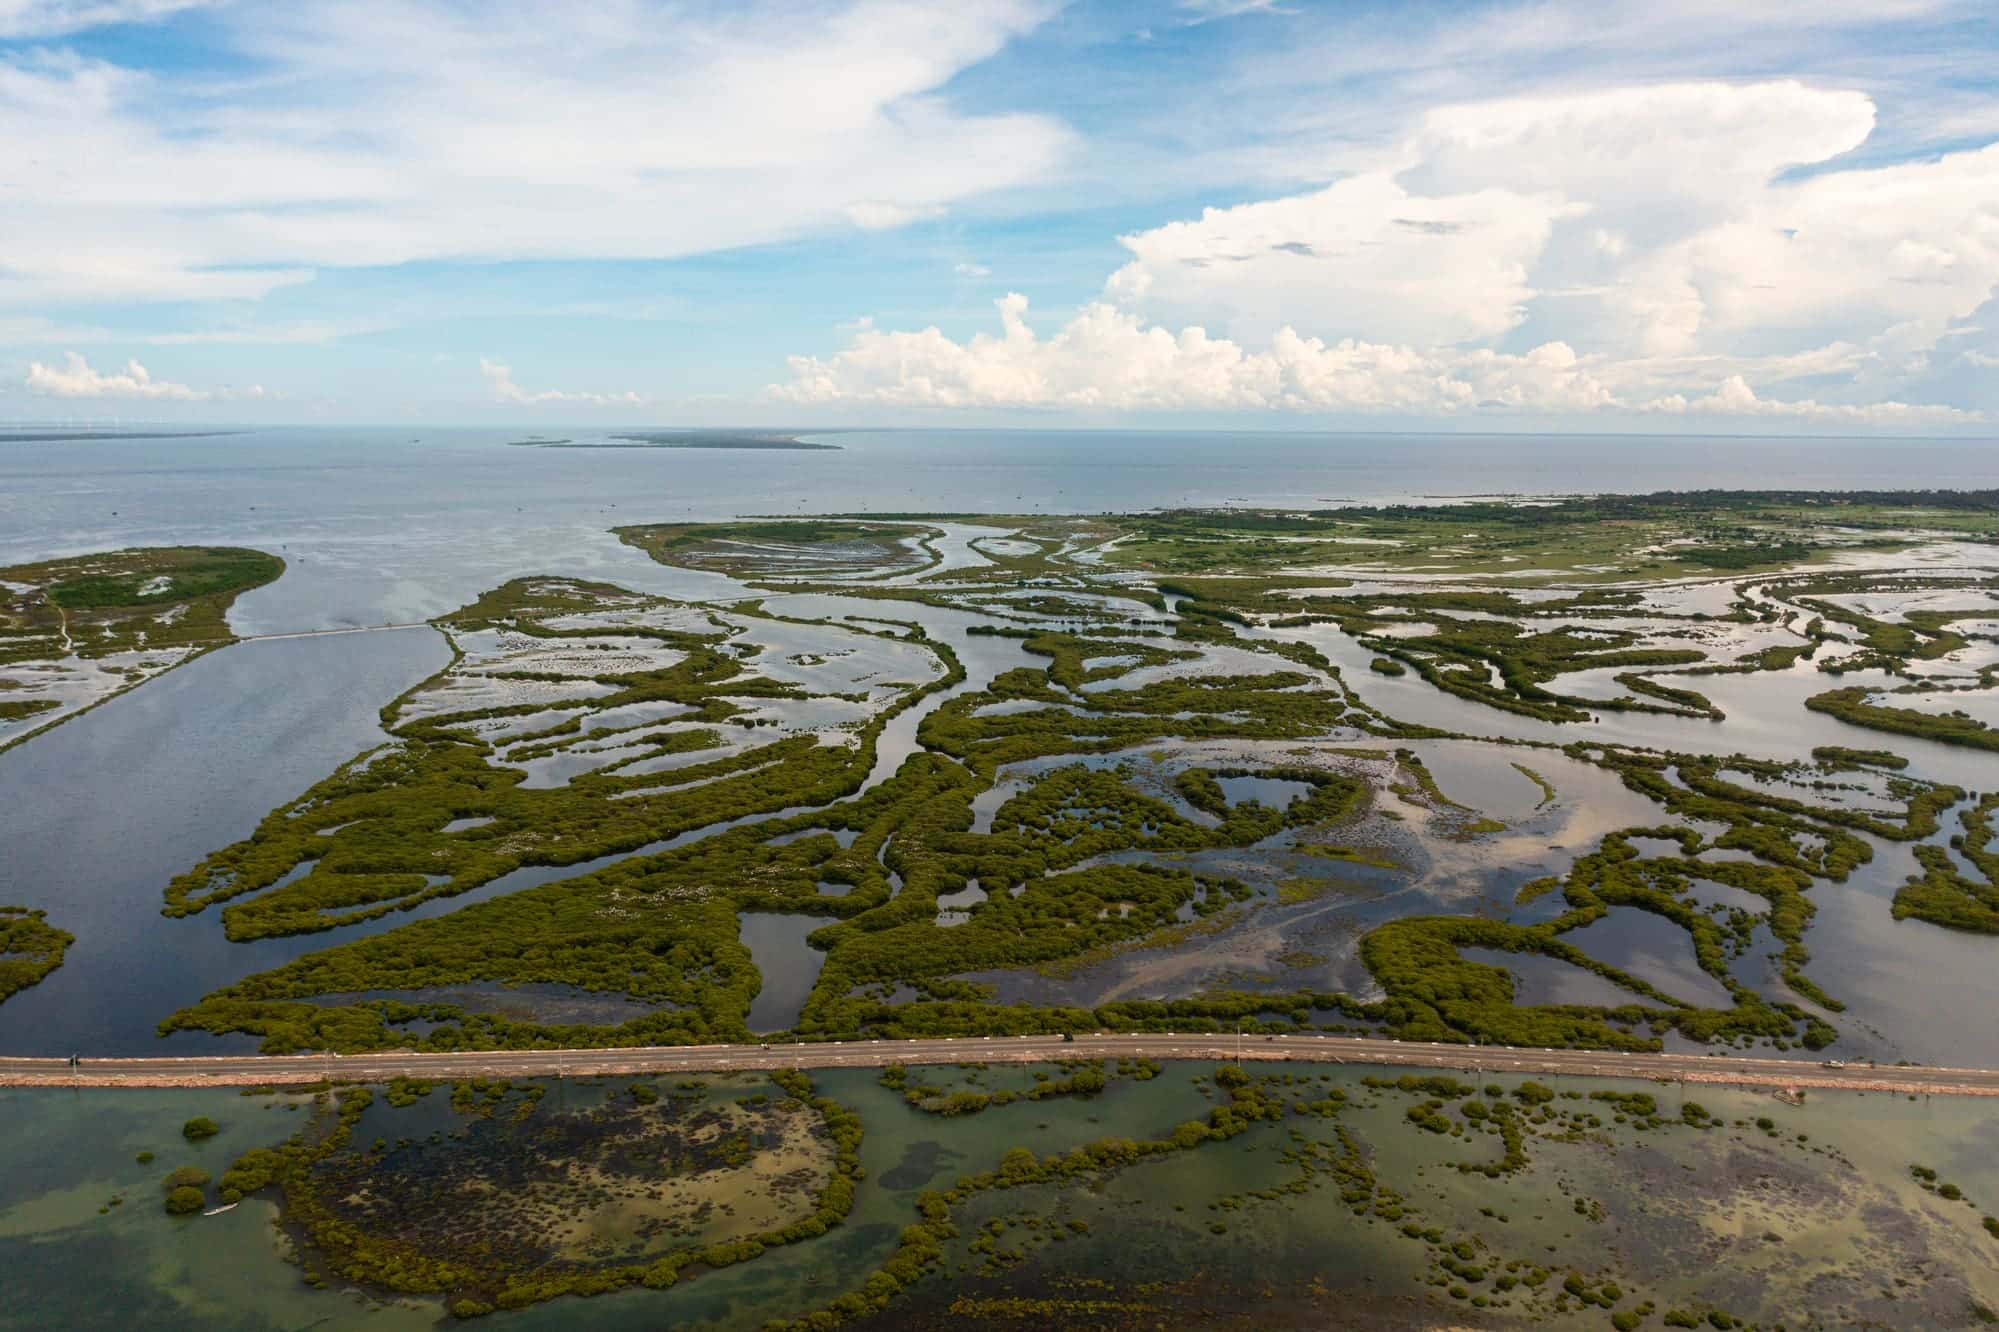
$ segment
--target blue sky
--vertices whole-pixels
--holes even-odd
[[[0,0],[0,420],[222,420],[323,422],[1183,425],[1282,428],[1999,433],[1999,25],[1988,2],[1877,0],[1357,4],[1280,0],[693,3],[473,0]]]

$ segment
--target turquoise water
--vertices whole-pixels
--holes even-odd
[[[1529,1139],[1529,1167],[1497,1181],[1458,1172],[1456,1159],[1497,1157],[1497,1144],[1429,1134],[1406,1122],[1409,1095],[1366,1091],[1362,1069],[1301,1066],[1268,1070],[1348,1093],[1350,1107],[1333,1122],[1306,1115],[1104,1177],[980,1194],[953,1214],[961,1229],[945,1260],[876,1326],[983,1326],[951,1312],[955,1300],[1110,1298],[1155,1311],[1136,1325],[1435,1326],[1452,1302],[1420,1285],[1426,1251],[1386,1223],[1355,1218],[1334,1185],[1262,1201],[1250,1195],[1296,1177],[1281,1155],[1299,1140],[1348,1129],[1377,1179],[1392,1185],[1428,1224],[1476,1241],[1487,1253],[1614,1276],[1661,1307],[1710,1304],[1770,1322],[1810,1307],[1831,1325],[1971,1327],[1971,1300],[1999,1301],[1999,1250],[1978,1222],[1999,1200],[1999,1113],[1983,1100],[1814,1092],[1798,1107],[1750,1091],[1542,1079],[1558,1091],[1648,1091],[1670,1115],[1695,1098],[1727,1128],[1620,1131],[1600,1102],[1556,1102],[1601,1112],[1606,1129],[1566,1143]],[[174,1219],[159,1211],[159,1179],[180,1163],[218,1171],[246,1147],[282,1140],[305,1116],[273,1100],[218,1091],[0,1092],[9,1133],[0,1142],[0,1329],[130,1326],[411,1330],[439,1325],[435,1300],[387,1301],[303,1284],[259,1197],[222,1216]],[[958,1119],[917,1114],[867,1070],[821,1072],[815,1085],[862,1115],[864,1177],[848,1222],[821,1238],[685,1279],[673,1289],[559,1300],[478,1324],[508,1332],[558,1327],[739,1329],[820,1306],[859,1283],[893,1251],[921,1192],[990,1166],[1015,1145],[1049,1156],[1102,1136],[1160,1136],[1213,1103],[1193,1080],[1209,1069],[1180,1063],[1148,1083],[1117,1083],[1100,1099],[1023,1102]],[[1013,1221],[1003,1244],[1024,1249],[1021,1261],[996,1270],[967,1246],[990,1220]],[[538,1116],[601,1104],[607,1084],[552,1083]],[[1923,1162],[1974,1201],[1952,1203],[1920,1190],[1907,1168]],[[223,1131],[201,1144],[182,1141],[178,1125],[196,1113],[215,1117]],[[418,1135],[447,1111],[436,1094],[403,1114]],[[1063,1243],[1029,1243],[1028,1216],[1064,1224]],[[1540,1326],[1602,1328],[1608,1317],[1590,1309]],[[1014,1069],[978,1074],[986,1087],[1026,1085]],[[965,1070],[913,1070],[919,1079],[959,1085]]]

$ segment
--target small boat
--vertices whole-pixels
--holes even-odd
[[[213,1208],[205,1210],[202,1214],[205,1217],[215,1216],[229,1211],[234,1209],[240,1204],[232,1202]]]

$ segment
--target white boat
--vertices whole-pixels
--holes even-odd
[[[205,1217],[214,1216],[232,1210],[240,1204],[232,1202],[210,1209],[205,1210],[202,1214]]]

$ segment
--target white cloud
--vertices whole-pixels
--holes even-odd
[[[1041,114],[963,114],[938,90],[1051,12],[1051,0],[974,0],[938,7],[911,0],[843,0],[807,8],[579,0],[563,9],[561,41],[551,41],[547,7],[521,0],[467,7],[440,0],[301,0],[284,6],[223,7],[216,20],[259,74],[231,85],[168,69],[149,74],[45,46],[0,55],[0,161],[6,164],[4,306],[40,308],[65,300],[255,300],[324,266],[387,265],[430,259],[660,258],[781,239],[817,230],[905,225],[982,194],[1016,187],[1049,172],[1073,142],[1065,127]]]
[[[1254,14],[1280,15],[1295,12],[1278,6],[1277,0],[1177,0],[1176,8],[1189,15],[1188,22],[1199,23]]]
[[[1743,86],[1714,83],[1667,84],[1433,108],[1376,166],[1313,193],[1220,209],[1121,239],[1135,257],[1109,281],[1111,296],[1156,318],[1219,325],[1239,336],[1262,338],[1279,326],[1342,328],[1372,337],[1437,344],[1493,338],[1519,325],[1543,292],[1602,293],[1592,308],[1568,317],[1602,324],[1575,332],[1618,337],[1659,350],[1686,346],[1685,331],[1700,324],[1699,296],[1677,266],[1659,263],[1659,251],[1759,206],[1785,168],[1823,162],[1864,142],[1875,116],[1864,95],[1784,81]]]
[[[514,382],[512,367],[481,357],[479,361],[480,373],[485,377],[496,401],[512,405],[532,405],[556,403],[595,406],[642,406],[648,401],[643,396],[631,391],[607,394],[556,390],[527,391]]]
[[[1659,252],[1646,265],[1651,288],[1682,293],[1675,331],[1685,342],[1708,329],[1720,334],[1804,329],[1862,338],[1893,331],[1907,354],[1926,353],[1954,320],[1968,316],[1999,290],[1999,146],[1878,169],[1833,172],[1770,188],[1737,213]]]
[[[968,262],[960,262],[954,266],[954,274],[960,278],[975,279],[990,277],[992,269],[984,265]]]
[[[79,353],[70,352],[63,367],[52,367],[37,361],[31,363],[26,382],[29,391],[46,396],[66,398],[125,398],[191,401],[204,400],[206,394],[179,383],[154,380],[144,366],[135,360],[129,360],[122,372],[101,373],[93,369]]]
[[[1471,410],[1606,411],[1897,423],[1974,420],[1976,415],[1909,404],[1893,394],[1926,366],[1937,341],[1999,292],[1999,146],[1890,167],[1839,169],[1833,160],[1867,142],[1876,110],[1865,94],[1780,81],[1647,85],[1434,108],[1371,167],[1309,193],[1222,208],[1120,238],[1132,258],[1107,279],[1104,298],[1044,341],[1027,328],[1020,297],[1002,302],[1002,338],[865,330],[831,359],[793,359],[792,400],[954,405],[1448,412]],[[1812,378],[1815,396],[1768,396],[1769,386]]]
[[[792,357],[792,380],[769,390],[775,400],[806,406],[858,404],[886,407],[1075,409],[1116,411],[1267,410],[1383,414],[1452,414],[1473,410],[1550,413],[1624,412],[1674,415],[1757,416],[1888,425],[1969,422],[1978,414],[1895,402],[1849,405],[1759,399],[1739,372],[1730,374],[1706,395],[1641,396],[1634,388],[1675,370],[1580,355],[1566,343],[1551,340],[1519,355],[1480,348],[1431,350],[1351,339],[1330,342],[1283,327],[1260,352],[1192,325],[1174,332],[1106,302],[1091,303],[1052,336],[1043,339],[1026,323],[1027,298],[1011,292],[997,303],[1002,331],[958,342],[934,327],[915,332],[860,329],[848,347],[830,358]],[[1764,368],[1777,380],[1806,372],[1793,362]],[[1808,362],[1817,365],[1852,354],[1843,349]]]
[[[874,200],[846,204],[843,210],[848,219],[861,229],[872,231],[897,229],[921,221],[933,219],[942,215],[945,209],[940,205],[909,206],[883,201]]]
[[[1727,377],[1713,392],[1691,400],[1679,395],[1644,403],[1639,410],[1672,415],[1699,414],[1729,417],[1777,417],[1829,423],[1900,424],[1951,424],[1979,420],[1981,414],[1943,405],[1915,405],[1892,400],[1867,404],[1825,404],[1812,399],[1777,401],[1761,399],[1740,375]]]
[[[43,396],[71,399],[125,399],[184,402],[254,400],[277,397],[260,385],[211,391],[196,389],[182,383],[157,379],[136,359],[128,360],[121,371],[101,372],[91,367],[82,355],[69,351],[61,367],[31,361],[25,385],[30,392]]]
[[[216,0],[0,0],[0,38],[14,39],[51,37],[109,25],[154,21],[188,9],[203,7]]]
[[[1223,209],[1119,239],[1135,258],[1112,276],[1106,290],[1118,303],[1166,319],[1218,323],[1240,336],[1263,337],[1285,324],[1365,328],[1369,336],[1426,343],[1450,343],[1495,336],[1518,325],[1533,294],[1527,269],[1542,254],[1556,222],[1586,210],[1554,194],[1526,195],[1502,188],[1439,196],[1413,196],[1386,172],[1350,178],[1313,194]]]

